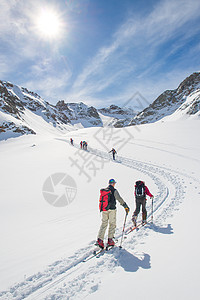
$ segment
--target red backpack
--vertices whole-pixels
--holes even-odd
[[[100,192],[99,206],[100,212],[103,211],[107,211],[109,209],[109,205],[111,194],[111,190],[107,189],[101,189]]]

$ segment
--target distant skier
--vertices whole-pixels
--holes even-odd
[[[145,182],[141,181],[136,181],[135,186],[135,192],[134,192],[136,204],[136,208],[132,217],[132,220],[135,226],[138,224],[136,224],[138,213],[139,215],[141,204],[142,206],[142,223],[145,224],[146,222],[147,217],[146,202],[146,195],[147,195],[151,198],[155,197],[150,193],[150,192],[148,188],[145,184]]]
[[[87,145],[88,145],[86,141],[83,141],[83,142],[82,146],[84,150],[87,150]]]
[[[110,152],[109,150],[109,154],[110,153],[112,152],[113,158],[113,160],[115,160],[115,156],[117,153],[115,149],[113,147]]]
[[[81,140],[80,145],[81,150],[83,147],[83,142]]]
[[[71,137],[70,140],[71,145],[73,145],[73,139]]]
[[[124,207],[127,214],[128,214],[129,210],[129,208],[125,201],[124,201],[115,187],[116,182],[114,179],[110,179],[109,182],[109,186],[105,189],[101,189],[100,194],[99,204],[99,208],[102,214],[102,221],[100,229],[98,234],[97,243],[98,244],[100,248],[104,248],[104,238],[105,232],[109,222],[108,239],[108,245],[110,246],[114,246],[115,244],[113,240],[114,234],[115,234],[116,224],[116,200],[118,200],[120,204]]]

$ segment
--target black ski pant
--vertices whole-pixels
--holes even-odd
[[[147,216],[146,203],[146,198],[136,198],[136,208],[133,215],[136,216],[140,213],[140,209],[142,205],[142,219],[145,220],[146,220]]]

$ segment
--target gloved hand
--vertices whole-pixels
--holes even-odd
[[[151,200],[155,199],[154,198],[154,196],[150,197]]]
[[[126,214],[128,214],[130,210],[127,204],[124,202],[123,205],[124,209],[125,207]]]
[[[125,207],[126,214],[128,214],[130,210],[128,206]]]

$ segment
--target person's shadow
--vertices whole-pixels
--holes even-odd
[[[130,272],[136,272],[140,267],[144,269],[149,269],[151,268],[150,259],[150,255],[144,253],[143,256],[144,257],[140,259],[135,256],[126,250],[122,248],[123,249],[116,248],[114,252],[113,250],[113,254],[116,259],[117,263],[117,265],[122,267],[125,271]]]
[[[148,224],[148,228],[154,230],[156,232],[163,234],[173,234],[174,232],[173,233],[173,229],[170,223],[169,225],[168,223],[167,227],[161,227],[157,225],[153,224]]]

